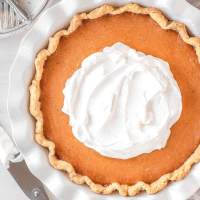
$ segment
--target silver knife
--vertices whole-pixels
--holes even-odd
[[[10,161],[10,166],[8,170],[14,178],[15,180],[26,195],[28,197],[32,200],[50,200],[45,192],[43,184],[34,176],[32,175],[27,166],[24,160],[23,162],[15,163],[11,163]]]

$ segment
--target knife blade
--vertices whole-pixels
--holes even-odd
[[[24,160],[23,162],[15,163],[10,162],[10,166],[8,170],[14,178],[15,180],[26,195],[32,200],[49,200],[49,199],[44,189],[44,187],[42,183],[30,172]]]

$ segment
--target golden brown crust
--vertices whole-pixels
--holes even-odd
[[[173,21],[169,21],[158,9],[152,8],[142,7],[137,4],[129,4],[122,7],[118,8],[108,5],[104,5],[88,13],[82,13],[74,16],[68,28],[69,29],[58,31],[54,36],[49,39],[49,43],[47,48],[40,51],[37,56],[35,61],[36,73],[34,78],[30,87],[30,111],[36,120],[35,138],[37,142],[44,147],[48,148],[49,152],[48,156],[51,164],[54,168],[67,172],[69,174],[69,178],[74,182],[78,184],[87,184],[91,190],[97,193],[110,194],[115,191],[118,191],[120,195],[127,196],[133,196],[137,194],[142,191],[146,191],[148,194],[152,194],[158,192],[167,186],[170,181],[174,181],[179,180],[183,178],[187,175],[191,168],[193,164],[200,161],[200,144],[196,149],[192,155],[187,159],[183,165],[174,171],[170,173],[164,175],[154,182],[150,184],[147,184],[143,182],[138,182],[133,185],[122,185],[118,183],[113,183],[104,186],[99,184],[94,183],[89,177],[80,175],[76,173],[72,165],[66,161],[60,160],[55,156],[55,144],[51,141],[46,138],[43,133],[43,118],[39,100],[40,96],[40,81],[42,76],[44,63],[48,57],[55,52],[58,45],[59,41],[62,36],[67,36],[74,31],[81,25],[83,20],[90,19],[95,19],[107,14],[115,15],[120,14],[124,12],[132,12],[130,13],[149,15],[153,20],[159,24],[162,29],[168,29],[178,32],[183,41],[190,45],[195,49],[199,62],[200,62],[200,38],[196,37],[190,37],[188,33],[184,24]]]

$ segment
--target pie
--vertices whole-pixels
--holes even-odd
[[[104,194],[110,194],[117,190],[120,195],[129,196],[134,196],[140,192],[145,191],[150,194],[158,192],[167,186],[168,182],[179,180],[185,177],[190,170],[193,164],[200,161],[200,91],[199,87],[200,83],[200,38],[189,36],[184,24],[168,20],[161,11],[155,8],[143,7],[137,4],[130,4],[120,7],[114,7],[110,5],[104,5],[89,12],[76,15],[72,20],[68,28],[57,32],[54,36],[49,39],[49,43],[47,48],[41,50],[38,54],[35,61],[36,72],[30,87],[30,111],[36,120],[35,138],[38,143],[49,150],[48,158],[51,164],[54,168],[68,173],[70,179],[77,184],[87,184],[93,192]],[[170,137],[165,148],[124,160],[116,159],[105,157],[85,146],[74,137],[69,122],[69,118],[61,110],[63,103],[63,95],[62,91],[66,80],[71,76],[74,71],[78,69],[82,60],[92,53],[102,50],[103,48],[119,41],[124,43],[137,50],[158,57],[167,61],[179,85],[182,94],[183,104],[182,114],[178,122],[172,127]]]

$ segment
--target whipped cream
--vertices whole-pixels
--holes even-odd
[[[175,122],[179,119],[182,109],[182,99],[179,87],[170,70],[168,63],[158,58],[148,55],[146,55],[131,48],[122,43],[117,43],[112,46],[104,48],[103,51],[92,54],[83,60],[79,69],[67,81],[63,91],[64,95],[64,104],[62,111],[69,116],[73,134],[79,141],[103,155],[109,157],[121,159],[126,159],[137,156],[144,153],[149,153],[155,150],[164,148],[170,135],[170,129]]]

